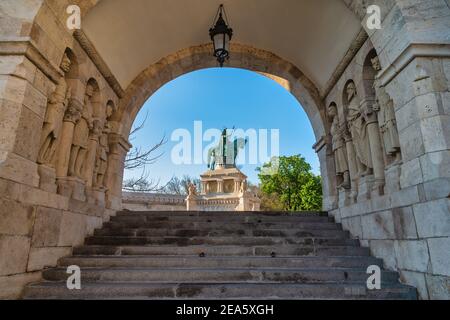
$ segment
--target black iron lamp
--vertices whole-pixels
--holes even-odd
[[[224,63],[229,57],[229,53],[230,43],[233,35],[233,31],[228,25],[228,21],[225,10],[223,4],[221,4],[214,20],[216,24],[209,31],[210,36],[214,46],[214,55],[222,68]]]

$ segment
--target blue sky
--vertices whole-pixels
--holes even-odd
[[[153,146],[165,135],[168,141],[160,150],[164,154],[156,163],[146,168],[150,178],[164,184],[174,176],[188,175],[197,177],[207,169],[206,164],[173,164],[172,150],[181,141],[171,141],[171,136],[175,129],[186,129],[194,138],[194,121],[202,121],[203,133],[208,129],[239,128],[244,130],[255,129],[258,134],[262,128],[268,131],[268,149],[270,153],[270,129],[279,129],[279,143],[280,155],[302,154],[312,166],[315,173],[320,174],[319,161],[312,147],[315,141],[311,124],[297,99],[277,83],[261,75],[247,70],[228,68],[212,68],[196,71],[182,76],[165,85],[149,98],[138,115],[134,125],[139,124],[148,115],[144,128],[137,133],[131,141],[133,145],[144,149]],[[241,169],[254,184],[258,182],[256,168],[263,163],[242,165]],[[141,175],[141,170],[125,172],[125,179]],[[211,143],[206,141],[202,143],[205,149]],[[249,151],[247,147],[246,153],[249,160]]]

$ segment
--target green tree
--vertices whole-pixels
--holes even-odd
[[[314,175],[311,171],[311,167],[301,155],[296,155],[292,156],[284,156],[277,159],[273,159],[268,163],[264,164],[262,168],[257,168],[259,178],[261,182],[261,192],[271,198],[278,196],[280,201],[283,205],[283,209],[289,211],[316,210],[321,210],[322,202],[322,196],[321,177]],[[267,174],[268,170],[272,174]]]

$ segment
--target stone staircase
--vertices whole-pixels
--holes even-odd
[[[398,283],[398,273],[382,270],[382,290],[368,290],[366,286],[367,275],[366,270],[369,265],[382,265],[382,261],[370,256],[369,249],[361,247],[357,239],[351,239],[348,234],[325,213],[299,213],[293,214],[271,213],[187,212],[120,212],[91,237],[87,238],[84,246],[74,248],[73,256],[60,259],[57,268],[43,270],[43,282],[27,286],[23,298],[30,299],[355,299],[416,299],[416,289]],[[76,265],[81,268],[81,290],[68,290],[66,286],[67,266]]]

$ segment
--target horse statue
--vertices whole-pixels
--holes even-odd
[[[226,135],[226,130],[224,130],[221,141],[218,146],[208,149],[208,170],[215,170],[217,164],[224,166],[235,166],[237,157],[240,150],[244,149],[248,141],[242,138],[237,138],[233,141],[229,141]]]

